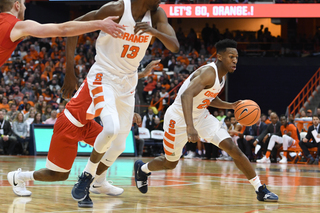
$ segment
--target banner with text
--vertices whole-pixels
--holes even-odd
[[[162,7],[166,13],[169,18],[320,18],[320,4],[161,4],[160,7]]]

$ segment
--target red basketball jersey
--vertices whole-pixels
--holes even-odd
[[[15,41],[17,42],[12,42],[10,38],[10,34],[12,29],[18,21],[21,21],[14,16],[10,14],[6,13],[0,13],[0,61],[0,67],[9,59],[12,53],[15,49],[21,40]]]

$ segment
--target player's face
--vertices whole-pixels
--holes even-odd
[[[236,48],[227,48],[226,51],[221,54],[222,56],[222,61],[224,65],[228,72],[232,73],[236,70],[236,66],[238,61],[238,52]]]

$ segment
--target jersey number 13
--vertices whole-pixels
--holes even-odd
[[[140,48],[136,46],[131,46],[130,48],[130,45],[123,45],[123,50],[121,54],[121,58],[122,58],[126,57],[130,59],[134,59],[137,55],[140,49]]]

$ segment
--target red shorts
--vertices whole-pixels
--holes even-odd
[[[67,172],[63,170],[70,170],[75,159],[77,155],[78,142],[83,141],[89,145],[93,146],[96,138],[103,128],[102,126],[98,124],[95,120],[91,120],[86,124],[82,127],[78,127],[71,123],[65,115],[64,113],[61,113],[57,120],[55,124],[48,154],[47,164],[47,168],[56,171]]]

